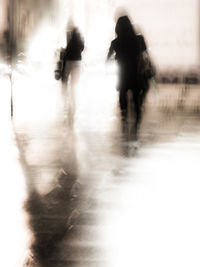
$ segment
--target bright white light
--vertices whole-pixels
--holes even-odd
[[[30,45],[28,49],[28,53],[27,57],[33,62],[37,62],[48,65],[52,60],[54,56],[55,48],[56,50],[56,45],[59,40],[57,39],[58,31],[53,27],[47,23],[43,23],[40,27],[36,34],[32,37],[30,41]]]
[[[106,229],[103,240],[108,247],[109,262],[111,267],[132,266],[140,267],[147,266],[170,266],[174,267],[179,266],[199,266],[200,232],[199,228],[200,220],[199,208],[200,198],[199,194],[200,186],[200,173],[197,160],[199,156],[199,146],[195,141],[194,146],[189,142],[180,139],[176,142],[154,147],[154,150],[149,149],[141,151],[141,157],[130,161],[130,176],[124,176],[125,180],[131,182],[120,186],[117,199],[113,198],[116,206],[111,209],[110,213],[104,220]],[[132,172],[133,168],[137,175],[135,178]],[[195,136],[193,140],[198,140]]]
[[[30,240],[30,234],[27,230],[27,219],[23,207],[26,196],[26,189],[25,178],[19,163],[19,156],[17,147],[15,143],[10,117],[10,81],[5,77],[1,77],[0,82],[1,87],[0,94],[0,122],[2,128],[0,134],[0,144],[1,148],[0,153],[1,168],[0,191],[0,200],[1,220],[0,235],[1,237],[0,241],[1,259],[1,265],[7,267],[23,266],[24,253],[28,248]]]

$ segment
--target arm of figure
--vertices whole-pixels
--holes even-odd
[[[79,42],[79,47],[81,51],[81,53],[84,49],[84,40],[80,35]]]
[[[107,55],[107,60],[109,60],[113,54],[114,52],[113,43],[112,41]]]
[[[140,37],[140,48],[141,52],[147,52],[147,48],[143,35],[139,35]]]

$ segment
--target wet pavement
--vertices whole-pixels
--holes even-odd
[[[3,128],[1,140],[5,147],[2,153],[2,159],[8,162],[10,167],[2,166],[2,170],[10,178],[2,181],[3,194],[1,203],[6,203],[5,217],[9,223],[4,228],[11,230],[11,236],[4,235],[8,245],[14,240],[13,247],[6,246],[6,250],[13,255],[17,254],[7,265],[6,260],[4,266],[59,267],[71,266],[84,267],[159,266],[199,266],[200,233],[199,226],[200,220],[199,207],[200,171],[199,167],[200,143],[199,126],[200,96],[199,86],[171,85],[160,85],[156,88],[152,87],[148,95],[137,142],[132,138],[134,117],[130,115],[125,123],[121,123],[118,105],[118,93],[115,89],[115,75],[103,71],[93,72],[85,67],[81,73],[79,83],[65,88],[48,73],[23,74],[17,72],[13,74],[13,93],[14,113],[13,120],[10,122],[10,96],[8,90],[2,93],[1,101],[5,116],[1,116]],[[7,216],[7,210],[18,211],[17,216]],[[9,80],[1,79],[5,88],[9,88]],[[25,238],[19,239],[15,233]],[[9,205],[6,199],[12,200]]]

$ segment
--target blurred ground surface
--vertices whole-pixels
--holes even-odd
[[[200,126],[199,122],[200,108],[200,86],[168,85],[160,85],[156,88],[152,87],[147,98],[142,124],[140,129],[138,142],[133,142],[130,133],[134,118],[129,118],[125,132],[120,121],[113,75],[105,72],[92,72],[83,68],[78,84],[73,88],[68,87],[65,101],[60,83],[47,72],[35,72],[29,73],[19,72],[13,73],[13,93],[14,115],[11,123],[10,118],[10,82],[7,76],[1,76],[1,141],[2,177],[1,181],[2,229],[1,249],[6,250],[2,259],[3,266],[15,267],[24,266],[60,267],[69,266],[85,267],[158,266],[199,266],[200,232],[199,228],[200,218],[199,212],[200,200],[199,192],[200,186],[199,158],[200,154]]]

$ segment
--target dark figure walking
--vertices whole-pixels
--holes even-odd
[[[80,62],[82,58],[82,56],[81,55],[84,48],[84,43],[78,30],[76,27],[74,27],[71,34],[71,38],[68,43],[65,51],[64,58],[64,66],[63,81],[66,82],[67,82],[70,74],[71,74],[77,78],[79,70],[80,70]],[[72,78],[72,83],[73,81],[73,76]]]
[[[60,63],[59,68],[60,66],[61,71],[55,71],[55,75],[58,73],[58,78],[56,75],[56,79],[62,79],[62,89],[63,107],[65,116],[69,125],[71,129],[74,121],[74,116],[76,109],[76,94],[79,83],[79,78],[81,70],[82,53],[84,49],[84,42],[79,31],[77,27],[73,27],[68,35],[69,39],[66,48],[61,50],[60,57]]]
[[[119,102],[122,114],[122,118],[125,119],[127,115],[127,108],[128,103],[127,98],[127,93],[129,89],[132,91],[133,102],[135,113],[135,131],[137,131],[141,118],[142,105],[144,101],[146,93],[149,87],[149,78],[145,77],[142,73],[143,64],[141,61],[141,56],[144,51],[146,51],[146,45],[143,36],[136,33],[128,17],[127,16],[123,16],[118,19],[116,25],[115,30],[117,38],[112,41],[108,52],[107,59],[111,57],[114,52],[115,54],[115,58],[117,61],[119,69],[119,79],[118,83],[119,97]]]
[[[55,79],[58,80],[62,79],[63,85],[67,84],[69,77],[71,74],[72,85],[75,81],[75,78],[78,78],[78,76],[80,69],[81,65],[82,53],[84,49],[84,42],[79,31],[77,27],[73,27],[71,30],[67,32],[67,38],[68,42],[66,48],[61,48],[60,51],[59,55],[59,59],[56,65],[55,74]]]

